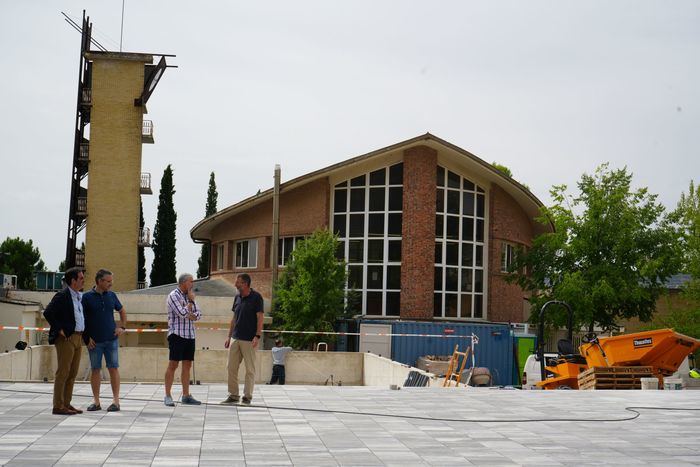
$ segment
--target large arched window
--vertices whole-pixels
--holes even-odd
[[[370,172],[336,184],[333,191],[333,230],[338,236],[340,241],[338,257],[345,259],[348,264],[348,290],[357,290],[359,299],[354,312],[363,312],[368,315],[391,316],[400,316],[402,220],[403,192],[403,164],[399,163]]]
[[[434,316],[450,318],[484,318],[485,302],[484,298],[485,284],[484,264],[485,246],[485,223],[486,199],[484,190],[471,181],[438,165],[437,172],[435,254]]]

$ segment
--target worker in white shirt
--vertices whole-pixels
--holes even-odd
[[[285,383],[285,359],[287,354],[293,350],[292,347],[283,346],[280,338],[275,341],[275,347],[271,348],[273,363],[272,376],[269,385],[277,384],[284,385]]]

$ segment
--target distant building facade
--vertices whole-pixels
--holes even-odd
[[[319,228],[328,228],[337,234],[340,241],[338,256],[348,262],[349,288],[361,293],[361,302],[355,312],[370,317],[428,320],[439,319],[523,322],[526,307],[525,294],[518,286],[505,282],[505,271],[516,250],[530,246],[533,238],[549,229],[534,220],[542,204],[529,190],[474,155],[429,133],[294,179],[281,185],[280,206],[280,237],[276,262],[283,269],[297,243]],[[272,189],[230,206],[201,221],[191,229],[194,241],[211,242],[211,276],[234,281],[237,274],[246,272],[253,278],[253,287],[269,299],[271,288]]]

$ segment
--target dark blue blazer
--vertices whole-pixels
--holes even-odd
[[[72,297],[69,288],[67,287],[55,294],[51,301],[43,312],[44,316],[50,325],[49,338],[49,344],[54,344],[62,329],[67,338],[74,333],[76,324],[75,319]]]

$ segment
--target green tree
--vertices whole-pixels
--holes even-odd
[[[284,330],[305,331],[333,331],[335,322],[344,314],[345,308],[344,304],[346,277],[345,263],[337,260],[335,256],[337,241],[333,234],[326,230],[317,230],[314,234],[297,245],[276,286],[276,298],[273,319],[275,324]],[[309,348],[314,342],[334,340],[332,336],[291,334],[284,339],[291,345],[300,348]]]
[[[512,171],[506,166],[498,163],[494,161],[491,165],[505,175],[511,178],[513,177]]]
[[[151,269],[150,278],[150,286],[156,286],[176,282],[176,225],[177,215],[174,208],[173,197],[175,192],[173,182],[173,171],[169,164],[164,171],[161,183],[157,213],[157,221],[154,229],[153,244],[154,258]]]
[[[692,180],[689,185],[688,194],[682,193],[677,207],[669,216],[678,228],[680,235],[680,244],[682,248],[683,271],[691,275],[691,280],[684,285],[681,294],[682,299],[674,303],[669,300],[669,313],[662,316],[656,316],[650,327],[654,329],[661,328],[672,328],[681,333],[696,338],[700,338],[700,186],[696,187]]]
[[[700,186],[695,186],[692,180],[689,185],[688,194],[682,193],[677,207],[670,216],[679,228],[680,233],[680,237],[683,253],[683,271],[692,275],[694,279],[700,280]]]
[[[532,247],[517,256],[511,267],[510,281],[534,293],[531,301],[533,312],[538,311],[544,302],[551,299],[563,300],[573,308],[576,326],[587,325],[590,330],[596,323],[605,328],[614,328],[618,320],[637,317],[642,321],[649,321],[655,309],[656,300],[662,292],[664,282],[680,268],[680,255],[676,231],[664,215],[664,207],[644,188],[633,191],[631,187],[632,175],[625,169],[611,171],[605,163],[592,175],[584,174],[578,184],[579,194],[575,197],[568,194],[565,185],[554,186],[551,192],[554,204],[544,209],[539,221],[545,224],[553,224],[554,232],[543,234],[534,239]],[[566,322],[563,311],[551,313],[551,324],[563,326]]]
[[[28,290],[35,289],[34,276],[35,271],[42,271],[46,270],[45,266],[38,248],[34,246],[32,240],[24,241],[18,237],[14,238],[7,237],[0,245],[0,273],[16,275],[18,288]]]
[[[138,252],[138,257],[137,282],[146,282],[146,262],[145,255],[144,246],[139,245],[137,248]],[[142,201],[140,199],[140,213],[139,228],[142,233],[145,227],[145,223],[143,213]]]
[[[66,268],[65,265],[65,260],[63,260],[59,263],[58,270],[56,271],[60,272],[64,272]]]
[[[208,217],[217,212],[217,206],[218,194],[216,185],[214,172],[211,172],[210,176],[205,209],[205,217]],[[209,242],[202,245],[200,257],[198,261],[197,277],[200,278],[208,276],[210,272],[210,257],[211,259],[210,251],[211,251]]]

